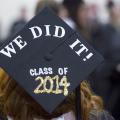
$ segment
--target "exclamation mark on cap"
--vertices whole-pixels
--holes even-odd
[[[89,53],[86,57],[87,58],[83,58],[83,61],[87,61],[86,60],[91,58],[93,55],[93,53]]]

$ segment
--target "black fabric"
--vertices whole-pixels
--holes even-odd
[[[92,87],[96,93],[96,94],[100,95],[103,99],[104,100],[106,109],[112,112],[112,113],[116,119],[119,119],[120,113],[118,105],[119,106],[120,106],[119,103],[120,96],[119,89],[120,84],[119,80],[120,80],[119,74],[116,70],[117,65],[120,63],[120,30],[116,27],[110,24],[106,24],[108,25],[103,25],[99,27],[93,35],[93,44],[96,49],[104,56],[105,60],[103,64],[98,68],[96,70],[90,79],[91,79],[92,85]]]
[[[119,56],[120,50],[120,31],[116,28],[110,24],[108,24],[106,25],[100,26],[98,30],[96,30],[96,31],[93,35],[93,46],[103,55],[105,59],[111,62],[120,62],[120,54]]]

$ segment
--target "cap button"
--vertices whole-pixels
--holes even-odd
[[[47,53],[44,57],[45,60],[47,61],[51,61],[53,59],[53,55],[49,53]]]

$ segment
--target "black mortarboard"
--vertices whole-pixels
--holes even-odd
[[[79,85],[81,81],[85,79],[97,66],[103,59],[101,55],[100,55],[77,33],[73,30],[65,23],[50,10],[48,8],[44,8],[42,11],[29,22],[25,26],[21,31],[16,34],[14,38],[9,41],[6,41],[0,48],[0,66],[13,78],[17,81],[17,83],[23,87],[29,95],[31,95],[46,111],[51,113],[68,95],[70,93]]]

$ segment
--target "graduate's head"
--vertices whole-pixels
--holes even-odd
[[[33,120],[33,118],[41,118],[48,119],[58,117],[61,115],[70,111],[73,111],[75,114],[75,95],[73,91],[70,95],[69,93],[68,97],[54,110],[54,112],[50,114],[45,111],[41,106],[37,104],[35,100],[29,95],[25,92],[23,88],[19,85],[11,78],[2,70],[0,70],[0,80],[1,78],[0,85],[1,90],[0,93],[1,98],[3,101],[3,109],[5,114],[10,116],[16,120],[24,120],[22,119],[29,120]],[[92,91],[90,85],[87,81],[83,81],[80,86],[81,104],[81,113],[83,120],[88,120],[89,114],[92,109],[96,109],[101,110],[103,109],[103,104],[102,99],[98,96],[95,95]]]
[[[88,12],[88,9],[84,1],[82,0],[74,0],[76,1],[70,0],[64,0],[63,3],[65,5],[69,12],[70,16],[74,21],[76,25],[77,28],[82,27],[88,26],[87,25],[86,23],[88,22],[88,14],[87,16]]]
[[[118,27],[120,23],[119,21],[120,21],[119,9],[119,5],[117,5],[114,1],[110,0],[107,4],[108,14],[109,12],[109,17],[110,21],[112,24],[113,25],[116,27]]]

